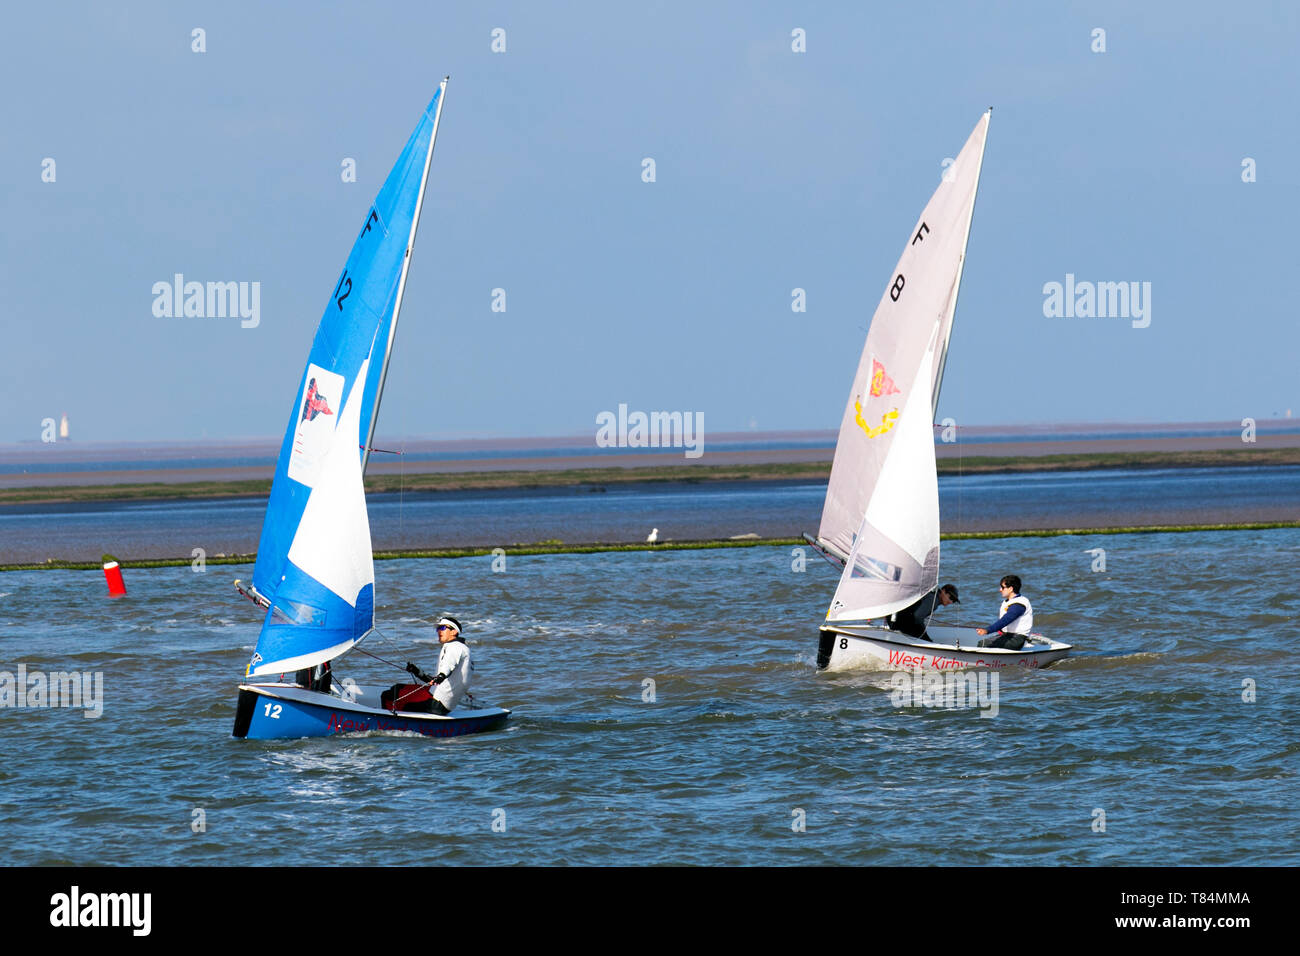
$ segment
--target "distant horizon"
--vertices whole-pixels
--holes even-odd
[[[982,437],[1064,432],[1085,434],[1137,431],[1161,431],[1180,432],[1211,429],[1229,432],[1242,428],[1241,419],[1157,421],[1074,421],[957,425],[957,432]],[[266,434],[257,436],[145,439],[79,439],[74,436],[47,443],[36,439],[0,443],[0,453],[36,447],[98,449],[163,448],[278,447],[283,437]],[[551,447],[558,442],[564,445],[595,445],[596,426],[591,431],[564,434],[532,435],[489,434],[472,435],[436,434],[398,436],[380,431],[375,439],[378,448],[387,443],[434,446],[443,445],[477,446],[482,448]],[[812,429],[735,430],[703,433],[705,444],[773,441],[826,441],[833,445],[837,432],[835,427]],[[1300,418],[1285,416],[1255,420],[1256,431],[1300,429]]]

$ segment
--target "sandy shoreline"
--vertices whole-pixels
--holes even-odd
[[[800,432],[726,433],[711,437],[700,459],[687,459],[682,449],[628,451],[594,448],[590,437],[379,441],[378,446],[404,449],[405,455],[372,454],[367,478],[404,478],[500,473],[500,487],[511,485],[509,475],[595,470],[699,469],[701,478],[711,469],[783,465],[809,466],[800,474],[811,478],[818,464],[828,470],[834,453],[835,432],[825,430]],[[23,444],[0,446],[0,490],[155,484],[185,484],[270,481],[279,445],[265,440],[200,442]],[[1069,425],[1009,428],[965,428],[958,443],[935,442],[941,472],[962,468],[963,462],[1005,458],[1009,470],[1032,470],[1035,462],[1058,456],[1087,456],[1259,452],[1275,454],[1285,449],[1300,450],[1300,432],[1291,421],[1262,423],[1255,442],[1248,444],[1221,423],[1178,425],[1109,425],[1104,436],[1088,437],[1102,426]]]
[[[834,447],[719,450],[691,462],[676,451],[629,454],[579,454],[538,457],[463,458],[439,461],[387,461],[373,457],[366,475],[369,492],[405,489],[421,491],[631,481],[675,481],[827,479]],[[1091,439],[1060,441],[988,442],[935,446],[940,474],[1101,468],[1190,467],[1300,463],[1300,435],[1262,435],[1254,445],[1222,437]],[[209,467],[139,468],[125,461],[106,463],[96,470],[0,473],[0,504],[169,497],[206,498],[267,494],[274,469],[271,465],[221,465]],[[176,486],[171,493],[156,486]],[[120,495],[108,491],[120,485]]]
[[[636,546],[653,524],[663,529],[661,537],[727,543],[740,534],[783,543],[816,528],[833,448],[778,446],[711,451],[698,461],[684,462],[680,451],[598,454],[548,447],[548,457],[522,454],[471,455],[450,460],[381,462],[366,476],[375,551],[428,554],[564,539],[564,548]],[[1008,535],[1131,528],[1173,528],[1294,522],[1300,515],[1300,434],[1263,434],[1254,445],[1221,436],[1075,438],[1049,441],[984,441],[936,446],[939,469],[952,496],[941,520],[944,533]],[[93,562],[106,549],[127,560],[184,559],[198,545],[209,554],[247,555],[256,550],[271,476],[271,466],[194,458],[206,467],[138,467],[169,460],[156,449],[136,450],[93,470],[0,474],[0,566]],[[1061,480],[1087,490],[1098,482],[1141,482],[1164,493],[1094,494],[1085,490],[1066,501],[1052,493],[995,501],[980,498],[980,488],[996,487],[980,476],[1026,472],[1027,488],[1060,487]],[[1230,486],[1254,489],[1245,495],[1219,490],[1231,476]],[[637,511],[601,503],[635,499]],[[1060,478],[1036,476],[1049,472],[1074,472]],[[673,508],[697,508],[673,517]],[[505,512],[497,502],[515,501]]]

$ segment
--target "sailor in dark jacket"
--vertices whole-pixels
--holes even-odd
[[[947,606],[954,603],[960,603],[956,587],[950,583],[928,593],[912,605],[896,613],[889,621],[890,629],[899,631],[909,636],[928,641],[931,640],[926,631],[928,620],[939,606]]]

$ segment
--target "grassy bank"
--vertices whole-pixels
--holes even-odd
[[[365,479],[368,493],[402,492],[407,493],[501,489],[570,487],[597,492],[606,486],[633,483],[687,483],[789,480],[824,481],[829,477],[830,460],[822,462],[725,465],[633,466],[554,470],[470,472],[459,473],[437,472],[374,475]],[[1132,469],[1227,466],[1300,465],[1300,447],[1264,449],[1245,447],[1231,450],[1071,454],[1008,458],[979,456],[944,457],[937,460],[940,475],[957,475],[1127,468]],[[265,480],[166,482],[53,487],[37,486],[0,490],[0,505],[47,504],[119,501],[208,499],[226,497],[266,498],[272,482]]]
[[[739,539],[660,542],[654,545],[643,543],[568,543],[553,541],[499,546],[509,556],[647,551],[660,551],[787,546],[807,546],[802,538],[744,538]],[[992,539],[1022,537],[1049,537],[1080,535],[1256,530],[1300,527],[1300,521],[1254,523],[1017,530],[942,534],[942,540]],[[378,560],[482,557],[494,554],[496,549],[488,547],[376,552],[373,557]],[[72,570],[100,570],[102,563],[51,560],[45,562],[0,565],[0,571],[59,569]],[[123,568],[185,567],[194,563],[191,557],[166,559],[122,560]],[[252,564],[256,555],[210,555],[205,561],[208,566]]]

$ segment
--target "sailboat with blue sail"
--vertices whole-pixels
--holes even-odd
[[[331,293],[297,389],[279,455],[251,584],[235,581],[237,589],[267,611],[240,693],[233,736],[255,738],[305,737],[374,730],[414,731],[429,736],[452,736],[498,729],[510,718],[508,709],[464,706],[447,715],[394,710],[380,699],[383,688],[334,682],[329,665],[374,631],[374,565],[363,478],[370,452],[447,85],[444,78],[368,212],[344,268]]]

